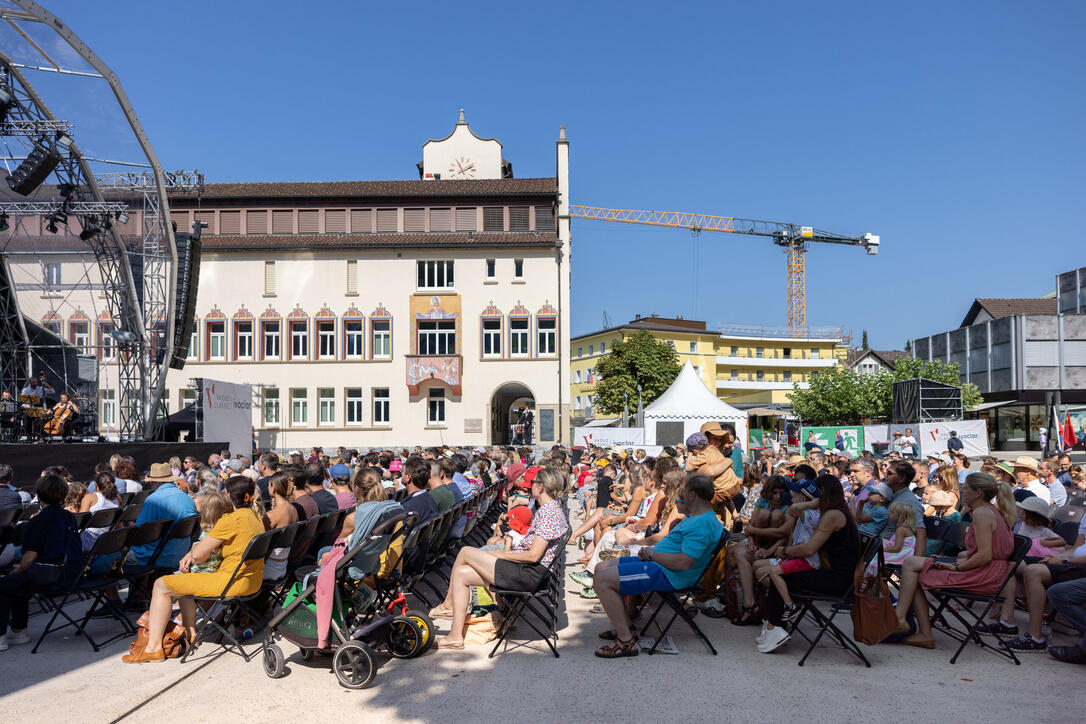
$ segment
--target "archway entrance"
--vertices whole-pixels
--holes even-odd
[[[490,405],[491,419],[491,444],[505,445],[514,444],[530,444],[535,439],[535,404],[534,395],[528,387],[520,383],[507,383],[498,387],[493,394]]]

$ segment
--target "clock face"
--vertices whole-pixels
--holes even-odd
[[[476,177],[476,166],[474,161],[465,156],[454,157],[450,163],[448,171],[448,179],[471,179]]]

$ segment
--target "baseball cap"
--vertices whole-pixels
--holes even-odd
[[[350,478],[351,471],[347,465],[341,463],[333,465],[329,468],[329,473],[333,480],[346,480]]]
[[[528,467],[521,462],[516,462],[509,466],[509,467],[506,471],[506,477],[509,483],[515,484],[521,476],[523,476]]]
[[[788,481],[787,486],[790,491],[804,495],[807,499],[812,500],[819,498],[821,494],[820,486],[813,480],[803,479],[799,481]]]
[[[700,432],[694,433],[687,437],[685,444],[687,448],[696,449],[705,448],[708,444],[708,440],[706,435]]]
[[[287,453],[288,457],[296,455],[300,455],[301,453],[300,451],[295,449],[296,450],[291,450]]]
[[[236,472],[240,472],[245,468],[241,460],[235,458],[224,462],[224,469],[228,468]]]
[[[883,482],[876,482],[863,486],[870,492],[876,493],[888,500],[892,498],[894,494],[891,488]]]
[[[389,468],[390,472],[398,472],[402,470],[402,465],[403,465],[402,461],[398,460],[392,460]]]
[[[517,487],[528,490],[530,489],[535,477],[542,468],[542,466],[535,466],[527,469],[523,476],[517,484]]]
[[[511,529],[521,535],[526,534],[531,525],[532,514],[528,507],[524,505],[518,505],[510,510],[508,516],[508,522]]]

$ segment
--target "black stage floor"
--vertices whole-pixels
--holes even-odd
[[[132,455],[142,476],[152,463],[168,461],[173,455],[181,458],[190,455],[205,463],[210,455],[228,447],[226,442],[198,442],[80,443],[47,442],[36,444],[0,444],[0,462],[13,466],[16,487],[33,485],[43,469],[52,465],[63,465],[79,480],[91,479],[97,462],[107,462],[112,454]]]

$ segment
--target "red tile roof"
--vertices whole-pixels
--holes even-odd
[[[1025,314],[1030,315],[1057,315],[1057,299],[1053,298],[977,298],[971,306],[960,326],[968,326],[974,322],[979,313],[983,309],[994,319],[998,319]]]
[[[557,193],[557,179],[552,177],[536,178],[475,180],[430,180],[350,181],[326,182],[258,182],[210,183],[205,185],[202,199],[281,198],[297,199],[297,197],[313,198],[346,197],[365,198],[432,197],[521,196],[553,195]],[[196,198],[195,193],[171,194],[171,198]]]

